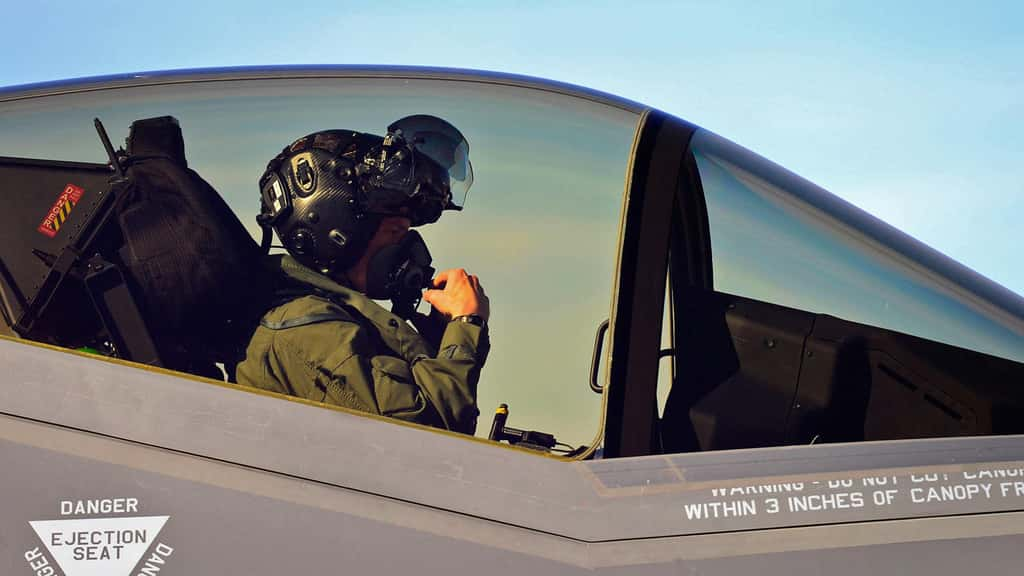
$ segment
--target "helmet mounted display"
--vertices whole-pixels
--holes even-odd
[[[363,255],[383,216],[408,217],[413,227],[436,222],[444,210],[460,210],[472,179],[472,170],[468,160],[468,144],[457,129],[443,119],[418,114],[394,122],[385,137],[348,130],[325,130],[299,138],[271,160],[259,183],[261,194],[261,212],[257,219],[264,231],[264,247],[269,249],[270,229],[274,230],[287,251],[304,265],[324,273],[346,270]],[[453,196],[453,182],[458,193],[458,201]]]
[[[447,173],[449,185],[449,204],[444,208],[460,210],[465,205],[465,201],[473,181],[473,172],[469,157],[469,145],[462,133],[451,124],[440,118],[428,115],[413,115],[402,118],[388,126],[388,135],[400,135],[409,146],[435,162]]]

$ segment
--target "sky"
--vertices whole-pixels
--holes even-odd
[[[0,86],[96,75],[182,68],[267,64],[393,64],[443,66],[511,72],[574,83],[649,104],[714,131],[798,173],[1017,292],[1024,293],[1020,253],[1024,232],[1019,224],[1024,204],[1024,65],[1024,6],[1013,2],[938,3],[934,2],[608,2],[604,1],[444,2],[405,1],[296,3],[91,0],[87,2],[44,1],[6,6],[6,31],[0,38]]]

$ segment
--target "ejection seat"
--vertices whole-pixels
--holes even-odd
[[[187,166],[181,129],[176,119],[167,116],[133,121],[125,149],[115,151],[98,119],[95,124],[111,161],[107,165],[0,157],[0,189],[11,207],[0,218],[0,292],[5,320],[21,337],[66,347],[88,350],[125,359],[221,379],[217,363],[232,365],[270,286],[261,263],[262,251],[214,188]]]

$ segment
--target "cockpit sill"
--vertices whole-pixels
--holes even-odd
[[[12,362],[0,394],[0,443],[27,444],[69,457],[119,463],[175,476],[188,471],[164,469],[161,458],[128,458],[127,444],[149,451],[234,463],[242,467],[493,520],[585,542],[594,542],[858,522],[1024,511],[1024,436],[972,437],[792,446],[571,462],[536,456],[523,450],[496,450],[492,443],[390,422],[239,391],[180,374],[144,369],[122,362],[82,362],[76,353],[62,354],[36,344],[0,339],[0,352]],[[365,459],[387,445],[387,458]],[[96,441],[76,440],[78,432],[85,432]],[[365,462],[365,466],[339,466],[338,462]],[[65,400],[41,403],[41,396]],[[126,447],[112,451],[111,441]],[[61,377],[74,369],[76,378]]]

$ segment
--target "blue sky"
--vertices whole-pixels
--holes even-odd
[[[92,75],[175,68],[261,64],[366,63],[454,66],[528,74],[584,85],[647,103],[711,129],[783,165],[877,215],[1015,291],[1024,293],[1019,247],[1024,244],[1024,231],[1018,223],[1024,208],[1024,65],[1024,8],[1010,2],[939,7],[939,3],[799,2],[756,3],[618,2],[336,2],[308,3],[128,2],[92,0],[88,2],[33,2],[5,6],[5,33],[0,38],[0,86]]]

